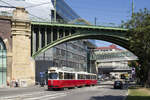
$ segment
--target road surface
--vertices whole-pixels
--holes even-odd
[[[24,88],[4,89],[0,89],[0,100],[124,100],[127,94],[127,89],[113,89],[113,85],[112,84],[108,84],[109,82],[106,84],[101,84],[97,86],[86,87],[71,89],[56,91],[48,91],[45,86],[45,88],[38,87]]]

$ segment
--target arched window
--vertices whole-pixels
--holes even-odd
[[[4,42],[3,43],[2,39],[0,39],[0,86],[5,86],[6,85],[7,77],[6,79],[7,75],[7,71],[6,60],[7,55],[6,57],[6,48]]]

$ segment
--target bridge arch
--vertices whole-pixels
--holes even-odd
[[[95,34],[72,34],[72,35],[61,38],[51,43],[50,43],[42,48],[32,55],[33,58],[34,56],[34,58],[41,53],[44,52],[50,48],[51,48],[59,44],[70,41],[74,40],[85,39],[92,39],[101,40],[109,42],[114,43],[127,49],[130,50],[129,47],[129,40],[126,38],[118,36],[110,35]]]

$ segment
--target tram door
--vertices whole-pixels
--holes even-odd
[[[6,49],[4,44],[0,39],[0,88],[2,86],[6,86],[6,80],[7,82],[6,76],[7,78],[6,73],[7,75],[6,61]]]

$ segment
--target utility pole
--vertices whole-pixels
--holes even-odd
[[[97,18],[95,17],[94,21],[95,23],[95,27],[97,23]]]
[[[132,0],[132,18],[134,15],[134,0]]]
[[[56,9],[56,0],[54,0],[54,21],[55,23],[57,18],[55,17],[57,16]]]

